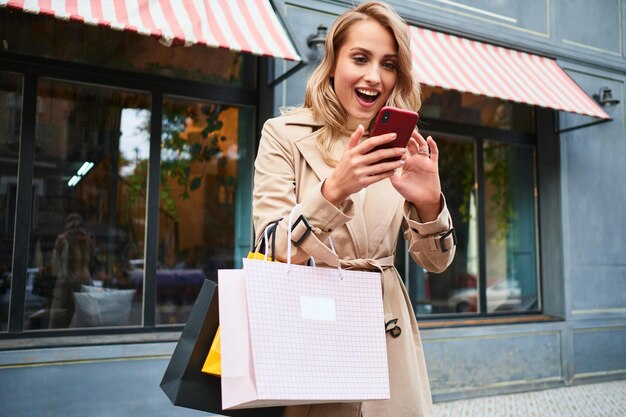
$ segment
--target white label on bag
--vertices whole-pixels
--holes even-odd
[[[333,298],[329,298],[310,296],[300,296],[301,315],[303,319],[308,320],[333,321],[337,321],[336,314],[335,301]]]

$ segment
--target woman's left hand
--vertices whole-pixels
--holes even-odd
[[[396,170],[395,174],[389,178],[396,189],[405,199],[413,204],[416,208],[421,222],[435,221],[441,208],[441,188],[438,170],[438,162],[439,152],[435,141],[429,136],[426,141],[417,131],[413,131],[412,136],[408,144],[403,166]]]

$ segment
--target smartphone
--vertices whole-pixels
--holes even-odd
[[[370,137],[377,136],[388,133],[397,133],[396,139],[392,141],[373,148],[370,152],[380,149],[399,147],[406,147],[413,131],[416,127],[419,117],[417,113],[409,110],[401,109],[389,106],[385,106],[379,112],[370,133]],[[378,162],[389,162],[401,159],[401,157],[384,159]]]

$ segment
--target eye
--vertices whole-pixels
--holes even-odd
[[[361,55],[358,55],[353,57],[353,62],[355,62],[357,64],[363,64],[367,63],[367,59],[365,56]]]
[[[385,61],[383,64],[384,69],[395,70],[397,66],[397,63],[394,61]]]

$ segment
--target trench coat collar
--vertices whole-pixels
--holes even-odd
[[[355,210],[364,212],[364,216],[359,216],[346,224],[358,252],[370,256],[376,254],[376,250],[385,236],[398,208],[401,197],[388,179],[368,186],[364,202],[359,194],[351,196],[355,206]],[[301,111],[292,115],[285,126],[299,126],[311,128],[306,134],[294,139],[295,145],[303,157],[317,176],[320,181],[326,179],[334,169],[325,162],[316,144],[318,129],[324,125],[315,120],[310,112]],[[343,146],[335,146],[333,154],[334,159],[339,159],[343,150]]]
[[[313,170],[320,180],[327,178],[334,168],[329,166],[324,160],[321,154],[317,148],[316,141],[318,130],[324,125],[315,120],[311,112],[302,110],[290,115],[285,124],[288,127],[293,126],[308,127],[307,132],[304,136],[294,138],[294,143],[306,161]]]

